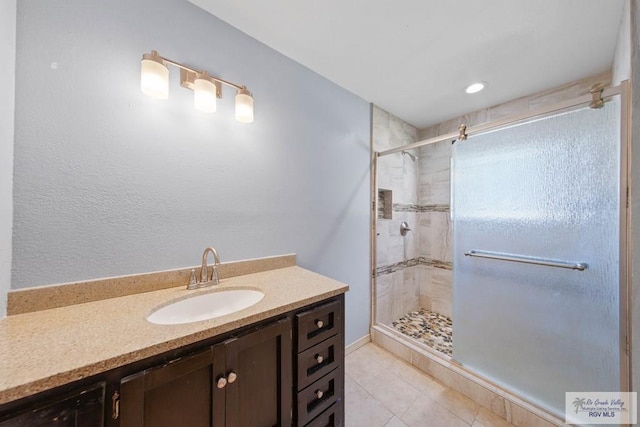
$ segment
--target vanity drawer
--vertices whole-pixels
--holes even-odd
[[[338,334],[304,351],[297,356],[297,390],[301,390],[341,365],[344,357],[344,347],[342,334]]]
[[[305,425],[311,420],[323,412],[338,400],[343,398],[344,376],[344,371],[342,366],[341,366],[305,389],[297,394],[297,418],[299,427]]]
[[[297,335],[297,346],[298,352],[305,350],[312,346],[325,340],[341,331],[342,325],[342,303],[338,300],[327,304],[319,306],[296,315]]]
[[[312,421],[305,427],[344,427],[344,403],[340,398],[338,401]]]

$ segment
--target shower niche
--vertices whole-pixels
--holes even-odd
[[[377,199],[377,219],[392,219],[393,194],[392,190],[384,189],[379,189]]]

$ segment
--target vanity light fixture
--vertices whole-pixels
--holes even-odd
[[[170,64],[180,68],[180,85],[194,91],[194,105],[196,109],[206,112],[215,112],[217,98],[222,98],[222,84],[236,89],[235,106],[235,115],[237,120],[244,123],[253,123],[253,97],[246,87],[209,75],[206,71],[199,71],[159,55],[157,51],[152,52],[143,54],[141,66],[141,91],[147,95],[157,99],[167,99],[169,91],[169,71],[167,65]]]
[[[485,82],[479,81],[481,82],[476,82],[469,85],[465,90],[467,94],[473,94],[482,91],[486,86],[486,82]]]

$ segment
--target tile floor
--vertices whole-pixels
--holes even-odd
[[[513,425],[461,394],[445,386],[383,349],[373,344],[369,343],[346,356],[345,397],[346,427],[424,426],[435,427],[508,427]]]

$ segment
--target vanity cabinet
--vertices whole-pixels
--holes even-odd
[[[0,427],[183,427],[208,427],[212,426],[251,427],[293,426],[334,427],[344,426],[344,294],[219,335],[101,373],[0,406]]]
[[[40,402],[32,407],[11,415],[7,418],[0,417],[0,427],[103,427],[105,384],[102,382],[88,387],[75,390]]]
[[[121,427],[163,427],[188,426],[193,427],[230,426],[262,427],[267,426],[289,426],[291,422],[291,326],[288,318],[255,329],[195,353],[123,378],[121,382],[119,396],[119,415]]]

